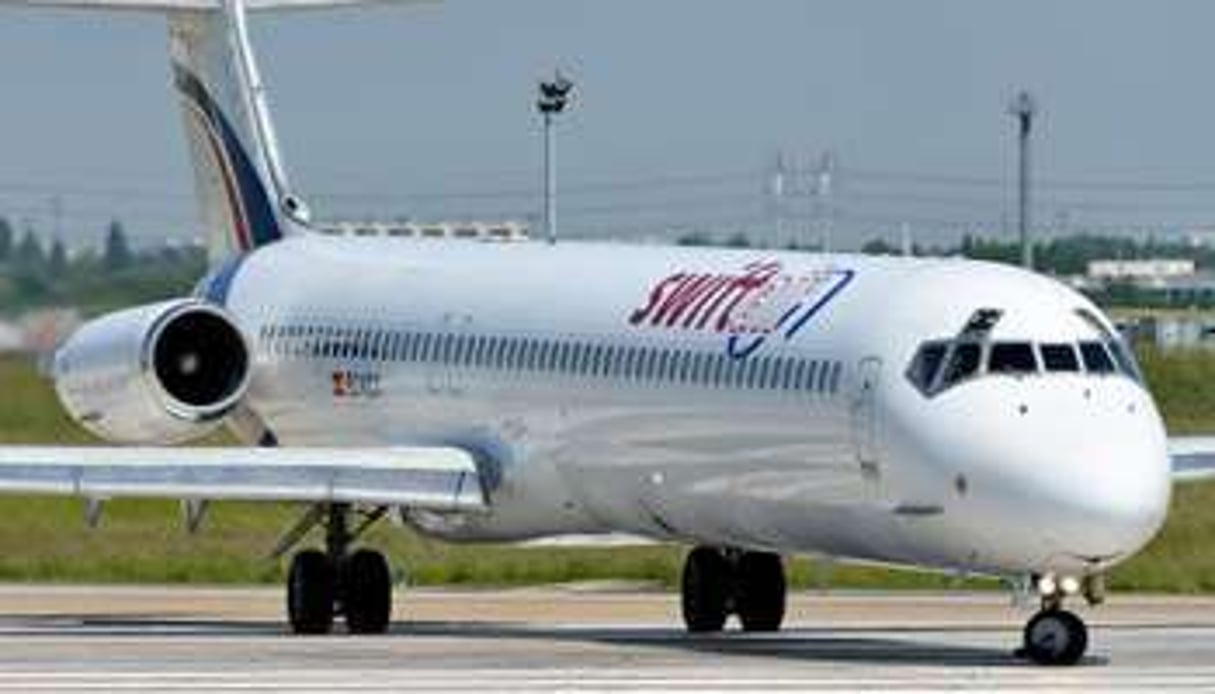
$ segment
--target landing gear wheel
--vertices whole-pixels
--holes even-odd
[[[314,550],[306,550],[295,555],[289,571],[287,604],[289,620],[294,634],[327,634],[332,629],[334,614],[335,581],[332,566],[324,553]]]
[[[1083,621],[1071,612],[1055,609],[1049,609],[1040,612],[1029,621],[1024,630],[1024,655],[1035,663],[1042,665],[1072,665],[1078,662],[1086,652],[1088,643],[1087,629]]]
[[[383,555],[373,550],[361,549],[352,554],[344,563],[343,572],[344,615],[349,632],[356,634],[383,634],[389,625],[392,608],[392,582],[388,564]]]
[[[736,611],[745,632],[773,632],[779,630],[784,617],[786,601],[786,582],[782,560],[779,555],[759,552],[747,552],[740,555],[736,569],[737,581]]]
[[[692,633],[704,633],[721,631],[729,614],[732,577],[732,567],[720,550],[704,547],[697,547],[687,556],[682,577],[682,612],[687,630]]]

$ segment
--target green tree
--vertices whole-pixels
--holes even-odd
[[[47,267],[48,273],[51,278],[60,278],[64,276],[68,269],[68,260],[65,245],[61,239],[56,239],[53,244],[48,258]]]
[[[123,225],[119,220],[113,220],[110,225],[107,232],[104,255],[104,266],[111,272],[123,270],[131,265],[133,256]]]
[[[15,250],[13,260],[18,269],[34,272],[40,271],[44,267],[46,259],[42,245],[37,236],[32,229],[27,229]]]
[[[696,247],[705,246],[710,246],[714,245],[714,241],[709,235],[699,231],[682,234],[676,241],[677,245],[684,246],[692,246]]]
[[[873,239],[865,243],[861,248],[861,252],[868,255],[895,255],[899,253],[898,249],[884,240],[880,239]]]
[[[11,225],[6,218],[0,217],[0,262],[6,262],[10,257],[12,252],[13,242],[13,230]]]
[[[733,248],[750,248],[752,244],[750,239],[745,232],[740,231],[733,234],[727,238],[724,244],[726,247]]]

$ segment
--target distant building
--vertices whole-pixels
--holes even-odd
[[[1135,343],[1146,343],[1163,350],[1183,348],[1191,349],[1196,348],[1215,349],[1215,321],[1197,316],[1191,317],[1178,317],[1158,315],[1149,315],[1122,322],[1118,326],[1124,337]]]
[[[81,324],[81,316],[76,309],[47,309],[32,312],[23,316],[19,322],[25,351],[41,355],[49,355]]]
[[[318,224],[319,230],[327,235],[353,237],[388,237],[403,238],[466,239],[501,242],[521,241],[529,239],[529,229],[524,223],[513,221],[499,221],[417,222],[379,222],[336,221]]]
[[[1192,277],[1197,273],[1195,261],[1187,259],[1146,259],[1142,260],[1098,260],[1090,261],[1087,266],[1086,278],[1098,282],[1124,281],[1145,287],[1164,288],[1171,280]]]
[[[18,326],[10,323],[0,322],[0,355],[6,355],[25,351],[24,331]]]

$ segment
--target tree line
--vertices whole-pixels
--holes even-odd
[[[13,315],[44,307],[80,307],[87,315],[188,293],[206,270],[206,249],[195,245],[165,245],[154,248],[134,249],[121,221],[110,222],[97,246],[70,251],[60,238],[48,242],[31,227],[19,234],[8,220],[0,216],[0,314]],[[1061,276],[1084,274],[1090,261],[1101,259],[1175,258],[1192,260],[1200,270],[1215,271],[1215,248],[1169,239],[1139,239],[1117,236],[1082,234],[1039,241],[1034,250],[1037,270]],[[1215,292],[1176,294],[1120,283],[1089,291],[1093,298],[1106,305],[1169,306],[1215,306]],[[1018,243],[967,235],[954,245],[912,247],[913,254],[923,256],[956,256],[1016,264],[1021,259]],[[678,238],[680,245],[705,246],[754,247],[751,237],[740,231],[721,238],[699,232]],[[871,240],[861,248],[866,254],[899,254],[902,250],[882,240]],[[815,250],[811,247],[795,247],[791,250]]]
[[[116,220],[109,224],[98,247],[70,250],[60,238],[48,242],[34,229],[29,227],[19,234],[7,219],[0,217],[0,314],[15,315],[39,308],[70,306],[80,308],[88,315],[138,303],[181,295],[187,292],[206,269],[206,250],[195,246],[165,246],[149,249],[134,249],[121,222]]]

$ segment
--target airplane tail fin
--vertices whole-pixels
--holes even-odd
[[[162,14],[168,18],[173,80],[179,99],[194,172],[196,194],[213,264],[307,230],[311,215],[302,200],[292,192],[280,155],[266,95],[246,28],[246,11],[273,10],[299,10],[371,4],[368,0],[0,0],[0,5]],[[395,0],[395,4],[416,0]]]
[[[228,0],[220,11],[171,12],[168,19],[174,85],[178,96],[194,172],[195,188],[212,262],[253,250],[299,231],[308,224],[307,210],[290,191],[278,151],[264,91],[248,41],[240,0]]]

